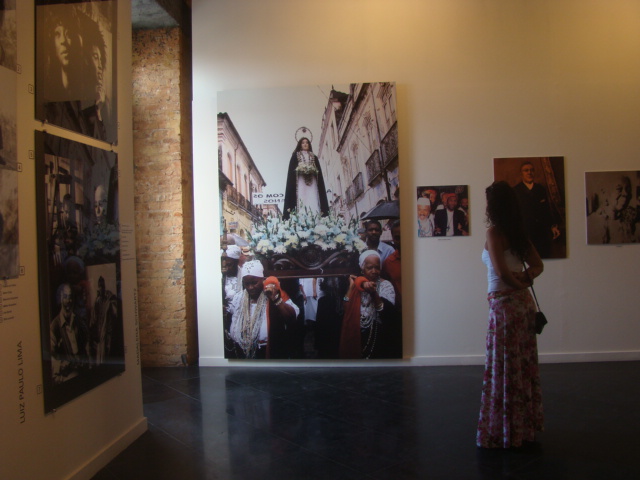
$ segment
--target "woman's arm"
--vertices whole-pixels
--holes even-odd
[[[381,298],[377,290],[377,286],[376,282],[363,282],[363,290],[369,293],[371,297],[375,307],[377,310],[381,310],[383,307],[383,303]]]
[[[355,290],[355,282],[356,276],[350,274],[349,279],[349,286],[343,298],[343,301],[349,301],[355,293],[357,293]]]
[[[530,243],[528,251],[525,260],[527,267],[524,272],[526,277],[527,277],[532,285],[533,279],[539,276],[544,270],[544,266],[542,261],[534,245]]]
[[[486,244],[494,270],[501,280],[511,287],[518,289],[523,289],[528,287],[528,285],[518,279],[514,272],[510,271],[505,258],[504,253],[507,248],[505,238],[493,227],[488,228],[486,238]]]

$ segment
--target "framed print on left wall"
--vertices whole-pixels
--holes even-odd
[[[121,284],[117,157],[114,153],[42,132],[36,132],[36,180],[40,316],[45,413],[49,413],[60,406],[124,371],[124,353]]]
[[[5,94],[0,96],[0,279],[18,278],[19,272],[19,220],[18,183],[19,169],[17,153],[17,103],[15,95]],[[5,92],[16,91],[16,73],[0,66],[0,87]]]
[[[117,0],[88,1],[60,0],[36,0],[36,60],[35,115],[37,119],[111,144],[117,144],[116,36]]]

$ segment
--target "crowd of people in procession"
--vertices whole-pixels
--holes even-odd
[[[227,245],[221,259],[223,280],[225,344],[228,358],[402,358],[400,247],[400,220],[393,221],[391,228],[393,245],[380,240],[382,229],[381,221],[372,220],[365,223],[367,249],[359,255],[358,268],[350,275],[320,276],[278,279],[274,277],[265,277],[263,264],[257,260],[248,246]]]

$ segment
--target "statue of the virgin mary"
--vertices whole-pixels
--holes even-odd
[[[284,203],[283,219],[288,219],[292,210],[307,211],[314,213],[319,213],[323,216],[328,215],[329,208],[323,176],[317,156],[313,153],[311,143],[312,135],[310,130],[305,127],[300,127],[296,133],[297,145],[291,157],[288,169]]]

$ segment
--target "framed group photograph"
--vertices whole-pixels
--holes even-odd
[[[417,186],[417,213],[418,237],[442,237],[465,236],[470,235],[470,217],[468,185],[448,185],[444,186]]]
[[[564,157],[532,157],[494,158],[494,181],[506,181],[515,189],[523,216],[526,230],[537,251],[543,259],[567,258],[567,240],[564,171]]]
[[[587,245],[605,244],[619,244],[640,243],[640,171],[628,171],[585,172]]]
[[[47,413],[124,371],[124,353],[121,287],[117,157],[114,153],[41,132],[36,132],[36,178],[40,317],[42,352],[44,405]]]
[[[66,0],[36,0],[36,62],[35,113],[37,119],[56,126],[112,144],[117,144],[116,34],[117,0],[70,1]]]

